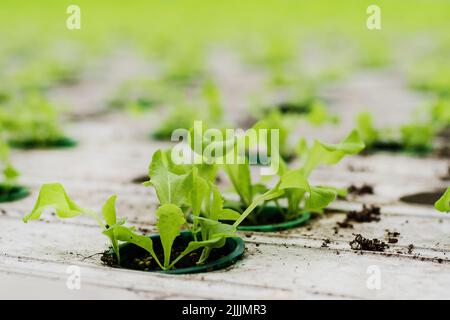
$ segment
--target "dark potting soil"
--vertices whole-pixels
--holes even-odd
[[[256,226],[261,226],[274,225],[289,222],[298,219],[302,217],[302,213],[295,215],[290,214],[286,214],[287,208],[283,207],[281,209],[274,205],[266,205],[262,206],[259,206],[253,210],[253,211],[241,224],[241,226],[247,226],[251,227]],[[239,201],[229,201],[225,200],[224,208],[232,209],[241,213],[245,211],[246,207],[242,206]],[[234,221],[221,221],[232,225]]]
[[[364,203],[362,210],[360,211],[350,211],[347,213],[346,220],[350,221],[359,222],[371,222],[376,221],[376,222],[380,220],[380,207],[374,206],[375,205],[367,206]]]
[[[243,226],[256,226],[267,225],[276,224],[280,223],[287,222],[286,217],[283,213],[282,213],[278,211],[274,212],[271,212],[271,214],[264,214],[264,212],[256,214],[249,219],[249,218],[245,219],[241,224]]]
[[[386,230],[386,234],[387,240],[389,244],[393,244],[398,243],[398,238],[400,235],[400,233],[395,231]]]
[[[374,194],[374,190],[372,185],[364,184],[363,185],[359,187],[354,185],[351,185],[348,189],[348,193],[354,195],[359,195]]]
[[[355,234],[355,239],[349,242],[350,246],[352,250],[359,250],[374,251],[381,252],[390,247],[386,243],[377,239],[369,239],[365,238],[360,234]]]
[[[121,256],[121,266],[119,266],[115,254],[111,255],[109,251],[105,251],[102,256],[101,259],[104,264],[111,267],[119,267],[143,271],[160,271],[161,269],[157,263],[149,253],[140,247],[133,245],[129,250],[126,257]],[[175,265],[176,269],[195,267],[202,253],[202,249],[197,250],[192,252],[184,257]],[[180,237],[178,237],[173,244],[171,254],[171,261],[177,258],[187,247],[187,242]],[[218,260],[228,254],[225,247],[221,248],[213,249],[205,263]],[[153,247],[156,255],[162,264],[164,260],[164,255],[162,246],[160,241],[153,241]]]
[[[330,239],[326,239],[322,242],[321,247],[323,248],[327,248],[328,246],[331,242],[331,241]]]
[[[345,220],[341,222],[337,222],[337,226],[340,228],[353,228],[353,222],[359,223],[376,222],[380,221],[380,207],[374,206],[375,205],[367,206],[364,203],[362,210],[358,211],[349,211],[346,216]]]
[[[240,224],[243,226],[259,226],[277,224],[287,222],[295,219],[299,216],[295,216],[287,220],[286,215],[282,212],[275,206],[256,207],[253,212]],[[225,204],[225,207],[235,210],[241,213],[245,211],[246,207],[244,207],[238,202],[229,202],[229,205]],[[223,222],[232,224],[234,221],[221,221]]]

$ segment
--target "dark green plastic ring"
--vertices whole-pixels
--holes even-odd
[[[143,271],[146,272],[152,272],[170,274],[188,274],[206,272],[223,269],[233,264],[240,259],[244,252],[245,247],[244,242],[241,238],[235,237],[225,239],[227,240],[223,248],[226,250],[227,254],[216,261],[212,261],[205,264],[191,267],[168,270],[155,270]],[[126,261],[135,258],[130,255],[133,250],[130,249],[135,249],[136,245],[129,243],[124,243],[119,246],[119,250],[122,264]],[[193,239],[191,231],[182,231],[179,237],[186,241],[186,243]],[[157,234],[147,236],[154,241],[159,241],[161,235]],[[112,249],[108,254],[110,255],[114,255]]]
[[[10,146],[14,148],[23,149],[36,149],[59,148],[69,148],[77,146],[78,142],[77,141],[67,137],[63,137],[47,141],[24,140],[13,140],[9,141]]]
[[[9,187],[3,184],[0,184],[0,202],[10,202],[22,199],[29,195],[29,192],[27,188],[22,186],[15,186]]]

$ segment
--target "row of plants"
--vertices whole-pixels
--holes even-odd
[[[60,110],[39,92],[29,92],[23,95],[18,95],[8,103],[2,103],[0,111],[0,125],[2,132],[2,139],[14,147],[27,149],[57,147],[68,147],[76,145],[76,142],[66,136],[60,120]]]
[[[104,205],[100,215],[91,209],[82,207],[69,197],[62,185],[55,183],[43,185],[33,210],[23,218],[25,222],[38,219],[49,208],[54,209],[57,216],[61,218],[72,218],[78,216],[86,216],[94,219],[111,242],[111,251],[105,252],[102,259],[107,265],[150,271],[161,271],[173,273],[198,272],[228,266],[243,254],[244,244],[236,232],[240,230],[254,230],[271,231],[299,225],[308,220],[312,214],[319,214],[344,191],[331,186],[317,186],[310,183],[309,176],[316,167],[324,164],[331,165],[340,161],[343,157],[360,152],[365,147],[356,130],[352,131],[347,138],[337,144],[329,144],[316,141],[309,146],[305,146],[304,154],[301,164],[294,168],[288,168],[282,161],[279,169],[275,175],[271,176],[272,184],[252,181],[250,164],[246,161],[242,164],[175,164],[171,156],[173,149],[157,151],[153,156],[149,168],[149,181],[144,184],[155,189],[159,204],[156,213],[158,234],[147,236],[137,233],[135,228],[127,226],[125,217],[118,220],[115,207],[116,196],[110,197]],[[216,183],[219,171],[225,172],[234,188],[234,194],[224,195]]]
[[[446,156],[445,152],[439,152],[448,148],[448,144],[440,147],[440,149],[434,145],[435,138],[441,136],[448,137],[448,131],[450,128],[450,100],[441,98],[423,108],[417,110],[417,114],[414,120],[408,123],[402,125],[398,128],[379,128],[374,125],[373,115],[369,112],[362,112],[358,114],[356,120],[357,128],[367,146],[367,151],[372,152],[377,151],[406,152],[413,155],[425,155],[434,152],[441,155]]]
[[[276,174],[254,181],[249,161],[237,162],[239,156],[235,155],[236,164],[217,164],[208,156],[202,164],[178,164],[173,161],[174,148],[154,152],[148,171],[149,180],[143,185],[154,188],[158,201],[158,207],[154,213],[157,217],[156,234],[144,235],[137,231],[135,227],[127,225],[125,217],[118,218],[116,210],[117,195],[111,196],[104,204],[100,213],[80,205],[69,196],[62,185],[58,183],[43,184],[35,205],[31,212],[24,217],[24,222],[40,219],[43,213],[52,208],[58,217],[63,219],[84,216],[92,219],[99,225],[101,233],[109,239],[111,248],[103,253],[102,260],[107,266],[178,274],[211,271],[231,265],[243,255],[245,245],[237,231],[276,231],[300,226],[316,214],[322,214],[325,208],[339,196],[345,196],[347,191],[334,186],[312,185],[309,178],[314,169],[322,165],[334,165],[347,156],[354,155],[362,151],[366,146],[356,129],[338,144],[328,144],[316,140],[311,144],[305,143],[300,162],[295,166],[288,167],[277,154],[280,165]],[[450,212],[450,187],[435,205],[436,209],[443,212]],[[217,177],[223,171],[232,186],[233,193],[224,193],[217,184]],[[195,152],[188,147],[188,152]]]

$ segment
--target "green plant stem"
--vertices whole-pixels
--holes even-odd
[[[264,194],[260,196],[255,199],[254,200],[241,215],[239,219],[234,222],[233,227],[237,228],[242,221],[259,205],[263,203],[264,203],[265,199],[264,196],[271,192],[273,190],[270,190]]]
[[[211,252],[212,248],[208,247],[205,247],[203,250],[201,255],[197,263],[198,264],[196,265],[203,264],[209,256],[210,252]]]

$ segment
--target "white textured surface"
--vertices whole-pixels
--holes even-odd
[[[279,233],[250,233],[243,235],[247,248],[244,258],[231,268],[206,274],[174,276],[113,269],[102,266],[98,254],[86,259],[82,258],[103,251],[108,243],[92,221],[79,219],[61,222],[51,215],[39,221],[22,224],[21,217],[31,208],[40,184],[51,181],[58,181],[64,184],[69,194],[81,204],[97,208],[112,194],[118,194],[119,214],[128,216],[130,223],[153,230],[155,198],[152,190],[130,182],[135,178],[146,173],[151,154],[163,144],[148,141],[148,133],[158,122],[158,110],[139,119],[123,114],[106,114],[92,118],[79,116],[92,105],[98,109],[101,99],[98,92],[92,97],[77,98],[77,92],[73,90],[62,91],[65,98],[83,104],[82,108],[76,110],[78,121],[68,125],[69,133],[81,143],[76,149],[45,151],[14,151],[13,160],[22,173],[22,182],[31,187],[33,194],[25,200],[0,205],[4,213],[0,215],[0,298],[78,298],[123,299],[143,298],[160,299],[191,298],[207,299],[216,298],[251,299],[371,298],[395,299],[404,298],[450,299],[450,216],[436,213],[431,207],[401,204],[397,199],[404,194],[443,187],[447,184],[437,178],[446,172],[448,162],[441,159],[411,159],[404,156],[380,155],[365,157],[354,157],[333,168],[322,168],[313,175],[314,182],[342,186],[366,182],[374,185],[376,194],[353,199],[349,202],[339,201],[332,206],[337,210],[360,207],[362,202],[383,204],[381,222],[354,224],[354,229],[342,229],[335,235],[333,228],[337,222],[344,219],[344,213],[330,213],[311,221],[307,226]],[[363,80],[357,78],[329,92],[329,99],[337,101],[334,108],[348,117],[350,105],[356,106],[368,90],[372,92],[370,99],[383,101],[366,86],[383,81],[383,75],[378,74],[365,86],[355,86],[354,82],[362,81],[371,75],[363,74]],[[351,250],[348,243],[353,237],[352,233],[360,233],[369,238],[385,239],[386,229],[400,232],[399,242],[383,253],[366,252],[361,254]],[[390,97],[403,108],[414,98],[401,88],[394,77],[388,84],[396,83],[391,91],[385,90],[384,101]],[[73,264],[81,267],[82,290],[71,291],[66,288],[66,267]],[[376,265],[381,269],[381,290],[367,290],[367,266]],[[240,72],[218,68],[217,73],[223,72],[220,82],[225,88],[224,94],[233,87],[230,77]],[[320,132],[332,141],[336,140],[331,127]],[[227,100],[236,108],[243,104],[230,96]],[[102,79],[88,83],[98,88],[102,87]],[[412,243],[416,246],[412,254],[407,253],[407,246]],[[321,246],[325,239],[332,240],[326,249]],[[107,92],[115,82],[110,80],[103,92]],[[377,90],[383,90],[383,85],[374,85]]]

